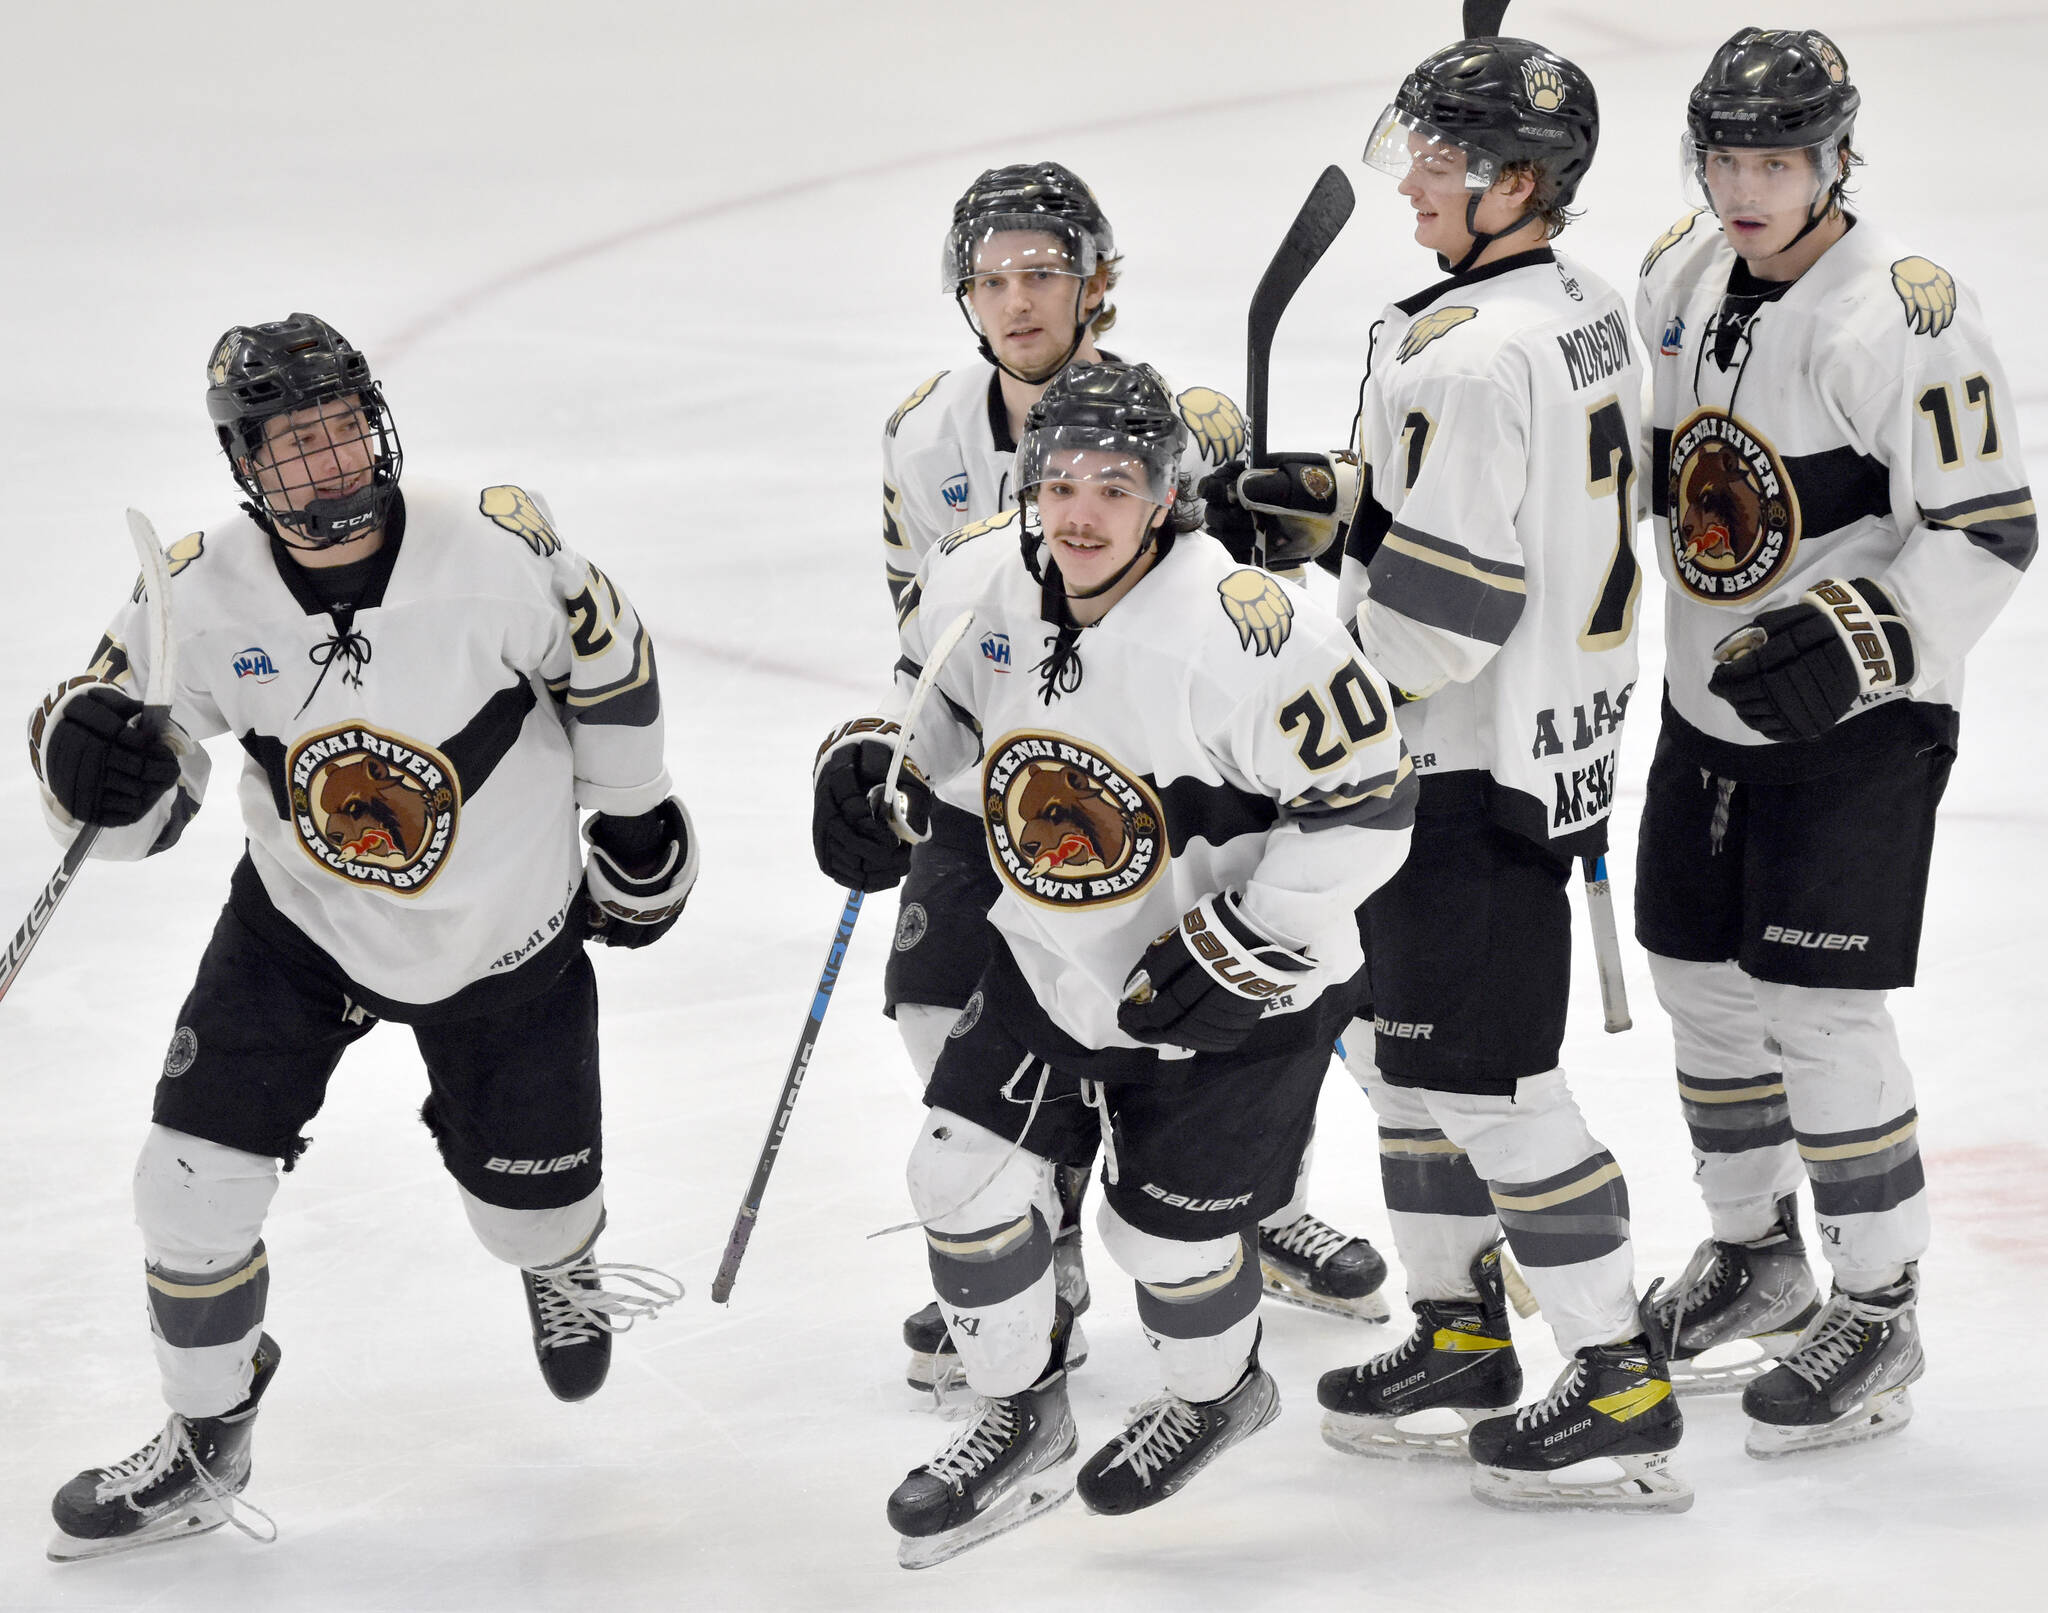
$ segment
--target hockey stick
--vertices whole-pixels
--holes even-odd
[[[727,1304],[758,1217],[768,1181],[786,1133],[863,901],[862,892],[850,889],[779,1097],[777,1107],[710,1291],[714,1303]],[[882,804],[891,827],[901,839],[913,843],[920,839],[906,822],[907,803],[895,789],[917,721],[945,662],[970,629],[975,618],[970,610],[957,618],[941,634],[915,684],[899,726],[884,784],[877,786],[876,800]]]
[[[1247,319],[1247,407],[1250,413],[1251,464],[1255,469],[1269,464],[1267,437],[1270,370],[1273,340],[1282,317],[1301,285],[1347,223],[1355,207],[1355,194],[1343,171],[1332,164],[1316,181],[1256,288]]]
[[[161,733],[168,722],[168,703],[176,652],[170,629],[168,564],[150,521],[137,510],[127,510],[129,532],[142,566],[141,587],[148,602],[156,652],[145,684],[144,709],[133,721]],[[4,999],[90,853],[101,832],[101,825],[85,824],[74,837],[58,867],[37,896],[0,962],[0,999]]]
[[[1611,890],[1603,855],[1580,858],[1603,1008],[1605,1030],[1610,1033],[1626,1032],[1632,1025],[1627,998]]]
[[[864,897],[858,889],[847,890],[846,901],[778,1100],[777,1108],[710,1291],[713,1303],[727,1303],[758,1217],[766,1186],[787,1129]]]
[[[1473,39],[1499,36],[1502,19],[1509,0],[1464,0],[1462,15],[1465,39]]]

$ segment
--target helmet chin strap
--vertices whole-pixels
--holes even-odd
[[[1109,578],[1100,584],[1084,591],[1078,591],[1068,585],[1062,573],[1062,587],[1068,599],[1092,599],[1111,591],[1156,547],[1162,555],[1165,551],[1160,535],[1163,523],[1148,526],[1141,542],[1131,558]],[[1052,567],[1057,568],[1057,561],[1052,561]]]
[[[1482,252],[1495,241],[1513,233],[1539,215],[1532,209],[1523,213],[1508,225],[1489,234],[1479,230],[1476,217],[1478,206],[1486,192],[1480,191],[1471,194],[1468,200],[1464,224],[1472,239],[1472,245],[1454,266],[1445,254],[1438,253],[1439,263],[1449,275],[1461,275],[1468,271]]]
[[[1074,336],[1064,354],[1051,366],[1038,375],[1026,374],[1010,367],[998,357],[986,333],[977,323],[968,308],[963,288],[956,291],[956,301],[965,319],[976,336],[979,350],[984,360],[1005,374],[1025,385],[1039,386],[1048,383],[1069,365],[1086,339],[1091,320],[1084,307],[1087,281],[1083,278],[1077,286]]]
[[[310,551],[323,550],[361,537],[381,526],[389,504],[389,490],[374,481],[342,499],[312,499],[303,510],[278,511],[265,498],[264,507],[281,541],[289,547]]]

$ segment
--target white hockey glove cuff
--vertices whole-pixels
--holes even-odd
[[[1183,915],[1178,925],[1154,941],[1128,977],[1118,1015],[1119,1027],[1139,1042],[1172,1044],[1199,1052],[1226,1052],[1243,1042],[1275,999],[1283,996],[1316,966],[1309,954],[1264,937],[1245,916],[1236,893],[1226,892],[1205,899]]]
[[[653,811],[664,834],[657,861],[641,873],[629,873],[605,845],[602,814],[594,817],[583,826],[583,836],[590,849],[584,873],[592,930],[609,945],[642,946],[664,934],[682,911],[698,876],[700,861],[694,826],[681,799],[672,797]]]

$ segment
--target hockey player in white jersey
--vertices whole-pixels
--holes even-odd
[[[1835,43],[1814,30],[1741,30],[1717,51],[1689,100],[1683,167],[1698,207],[1657,240],[1643,264],[1635,320],[1653,355],[1651,494],[1666,595],[1667,684],[1640,839],[1636,928],[1675,1031],[1679,1089],[1712,1233],[1661,1314],[1676,1330],[1674,1375],[1707,1388],[1742,1386],[1754,1456],[1875,1437],[1903,1426],[1923,1363],[1914,1303],[1929,1224],[1912,1080],[1885,1005],[1888,990],[1912,984],[1937,805],[1955,753],[1964,657],[2009,598],[2037,547],[2036,513],[2018,453],[2010,393],[1971,295],[1942,266],[1845,207],[1859,94]],[[1799,1233],[1795,1191],[1808,1182],[1834,1289],[1820,1296]]]
[[[615,584],[559,541],[537,501],[516,486],[401,486],[399,436],[365,357],[319,318],[297,315],[227,332],[212,351],[206,401],[245,504],[170,549],[176,672],[165,733],[139,723],[139,691],[156,656],[142,590],[115,618],[88,672],[65,683],[33,713],[29,742],[53,828],[102,825],[93,855],[128,860],[169,849],[200,804],[210,765],[199,741],[232,734],[245,755],[238,790],[248,844],[169,1047],[134,1181],[150,1320],[170,1418],[133,1457],[78,1474],[56,1494],[53,1559],[91,1557],[244,1521],[253,1421],[280,1359],[263,1323],[270,1266],[261,1231],[282,1168],[292,1169],[342,1053],[385,1018],[410,1026],[429,1074],[425,1120],[484,1248],[520,1270],[543,1380],[563,1400],[592,1395],[605,1379],[613,1333],[678,1296],[655,1272],[596,1264],[592,1248],[604,1221],[596,992],[583,940],[644,946],[672,926],[696,875],[698,848],[664,766],[661,700],[648,633]]]
[[[1574,857],[1604,850],[1620,731],[1636,676],[1635,450],[1641,377],[1622,300],[1587,269],[1550,249],[1598,141],[1593,85],[1574,64],[1529,41],[1486,36],[1437,51],[1409,75],[1373,131],[1366,160],[1396,176],[1415,213],[1415,237],[1450,275],[1388,308],[1375,336],[1360,417],[1361,496],[1348,529],[1341,595],[1370,666],[1403,693],[1399,721],[1421,781],[1412,856],[1363,913],[1373,1018],[1348,1030],[1345,1043],[1378,1114],[1386,1201],[1417,1317],[1412,1337],[1388,1354],[1322,1378],[1326,1439],[1362,1455],[1471,1454],[1475,1495],[1502,1506],[1682,1510],[1692,1493],[1667,1467],[1682,1427],[1658,1344],[1639,1315],[1622,1172],[1582,1119],[1559,1064],[1569,990],[1570,916],[1565,887]],[[1516,1412],[1522,1377],[1510,1337],[1496,1247],[1504,1231],[1569,1364],[1547,1397]],[[1424,1429],[1421,1412],[1459,1412],[1470,1433]],[[1618,1463],[1587,1473],[1558,1473],[1596,1456]]]
[[[1122,264],[1109,221],[1089,186],[1060,163],[1040,162],[992,169],[980,175],[955,202],[940,277],[976,337],[984,363],[941,372],[922,383],[890,417],[883,434],[885,576],[894,602],[934,543],[954,530],[998,517],[1016,507],[1015,448],[1029,408],[1068,364],[1100,362],[1099,341],[1116,319],[1109,300]],[[885,1010],[896,1020],[921,1087],[988,959],[990,935],[985,916],[1000,887],[986,857],[978,815],[938,803],[929,840],[916,848],[899,903],[898,925],[885,976]],[[1373,1320],[1385,1318],[1384,1262],[1368,1241],[1338,1232],[1306,1208],[1306,1171],[1301,1189],[1260,1233],[1267,1290],[1295,1302]],[[1188,439],[1177,471],[1183,522],[1200,506],[1191,496],[1197,481],[1242,453],[1246,432],[1237,405],[1216,389],[1191,386],[1173,397]],[[943,1403],[963,1392],[964,1383],[937,1307],[928,1305],[904,1322],[911,1386]],[[1062,1164],[1058,1252],[1062,1292],[1079,1313],[1089,1304],[1078,1217],[1090,1163],[1084,1158]],[[1075,1335],[1073,1364],[1085,1359],[1085,1341]]]
[[[941,791],[976,807],[1001,884],[987,969],[941,1052],[907,1174],[940,1300],[977,1403],[962,1434],[898,1486],[887,1509],[908,1567],[942,1560],[1061,1501],[1076,1484],[1091,1510],[1122,1514],[1163,1500],[1279,1410],[1274,1383],[1258,1364],[1258,1222],[1291,1195],[1339,1018],[1324,990],[1351,977],[1360,960],[1353,910],[1405,855],[1414,788],[1383,688],[1334,618],[1263,571],[1235,564],[1211,538],[1173,530],[1183,427],[1155,373],[1137,365],[1070,366],[1033,407],[1017,461],[1025,508],[939,543],[902,597],[899,678],[907,686],[948,624],[973,611],[966,645],[941,665],[910,752]],[[1097,1224],[1105,1248],[1136,1281],[1139,1311],[1167,1389],[1081,1465],[1063,1371],[1071,1309],[1055,1293],[1056,1164],[1100,1141],[1105,1189]],[[881,886],[903,875],[908,852],[869,804],[886,773],[898,704],[835,733],[819,751],[814,841],[821,868],[835,880]]]

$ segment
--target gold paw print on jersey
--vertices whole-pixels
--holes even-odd
[[[1180,413],[1205,458],[1213,464],[1220,464],[1240,454],[1246,437],[1245,421],[1237,405],[1226,395],[1204,386],[1183,391],[1175,400]]]
[[[1396,353],[1397,361],[1405,362],[1413,358],[1433,342],[1465,322],[1476,319],[1478,312],[1477,308],[1461,306],[1435,310],[1411,324]]]
[[[1664,231],[1651,247],[1639,267],[1639,277],[1647,275],[1656,262],[1691,231],[1702,210],[1693,208]]]
[[[1522,74],[1526,93],[1531,107],[1542,112],[1554,112],[1563,104],[1565,93],[1562,77],[1554,65],[1537,58],[1529,58],[1522,63]]]
[[[1907,322],[1918,335],[1938,336],[1953,322],[1957,307],[1957,289],[1950,274],[1924,257],[1914,256],[1896,261],[1891,267],[1893,285],[1905,308]]]
[[[530,496],[521,488],[511,485],[501,485],[484,489],[480,499],[480,511],[500,526],[520,536],[537,555],[544,557],[554,554],[561,548],[560,542]]]
[[[1270,655],[1277,657],[1291,632],[1294,609],[1282,586],[1267,573],[1249,568],[1233,572],[1216,586],[1224,609],[1239,635],[1242,648],[1251,650],[1255,656]]]
[[[885,428],[885,436],[894,438],[902,420],[929,396],[933,389],[950,372],[942,370],[919,385],[897,408],[890,417]]]

